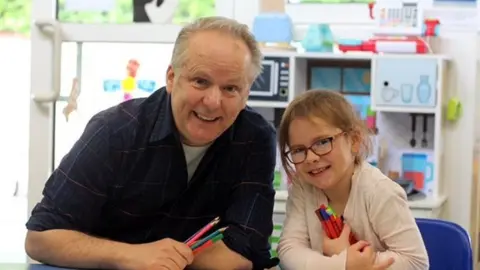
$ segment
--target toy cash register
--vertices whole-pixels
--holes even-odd
[[[374,32],[374,37],[367,40],[342,40],[338,42],[340,51],[344,52],[351,51],[363,51],[377,53],[418,53],[422,54],[430,52],[429,44],[421,37],[437,35],[439,22],[438,20],[424,19],[421,2],[412,0],[400,0],[396,1],[388,0],[379,0],[378,2],[369,4],[370,13],[370,17],[377,21],[377,27]]]

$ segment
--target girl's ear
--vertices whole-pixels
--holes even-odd
[[[358,155],[360,151],[362,139],[362,133],[358,130],[353,130],[351,134],[351,150],[354,155]]]

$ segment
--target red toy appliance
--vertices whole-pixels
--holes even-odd
[[[343,52],[354,51],[360,51],[376,53],[416,53],[421,54],[428,53],[429,49],[427,43],[423,39],[416,37],[411,36],[411,37],[406,36],[400,37],[401,36],[396,37],[378,36],[364,41],[362,40],[340,40],[338,43],[339,50]]]

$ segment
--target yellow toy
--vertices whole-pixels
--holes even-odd
[[[107,79],[103,81],[103,88],[105,92],[112,92],[123,91],[123,101],[129,100],[133,98],[133,92],[140,90],[149,93],[151,93],[156,90],[156,82],[153,80],[139,80],[136,78],[138,69],[140,65],[138,61],[134,59],[130,59],[126,67],[127,71],[127,76],[123,80],[111,79]]]
[[[123,79],[121,83],[121,87],[124,94],[124,101],[128,100],[132,98],[132,93],[136,88],[136,77],[139,66],[139,62],[136,60],[132,59],[128,61],[127,68],[127,78]]]

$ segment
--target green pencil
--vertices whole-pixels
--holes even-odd
[[[198,241],[191,246],[192,250],[194,250],[201,246],[205,243],[216,238],[217,236],[218,238],[221,234],[222,239],[223,237],[222,233],[224,232],[226,228],[222,228],[215,231],[209,235],[202,239]]]

